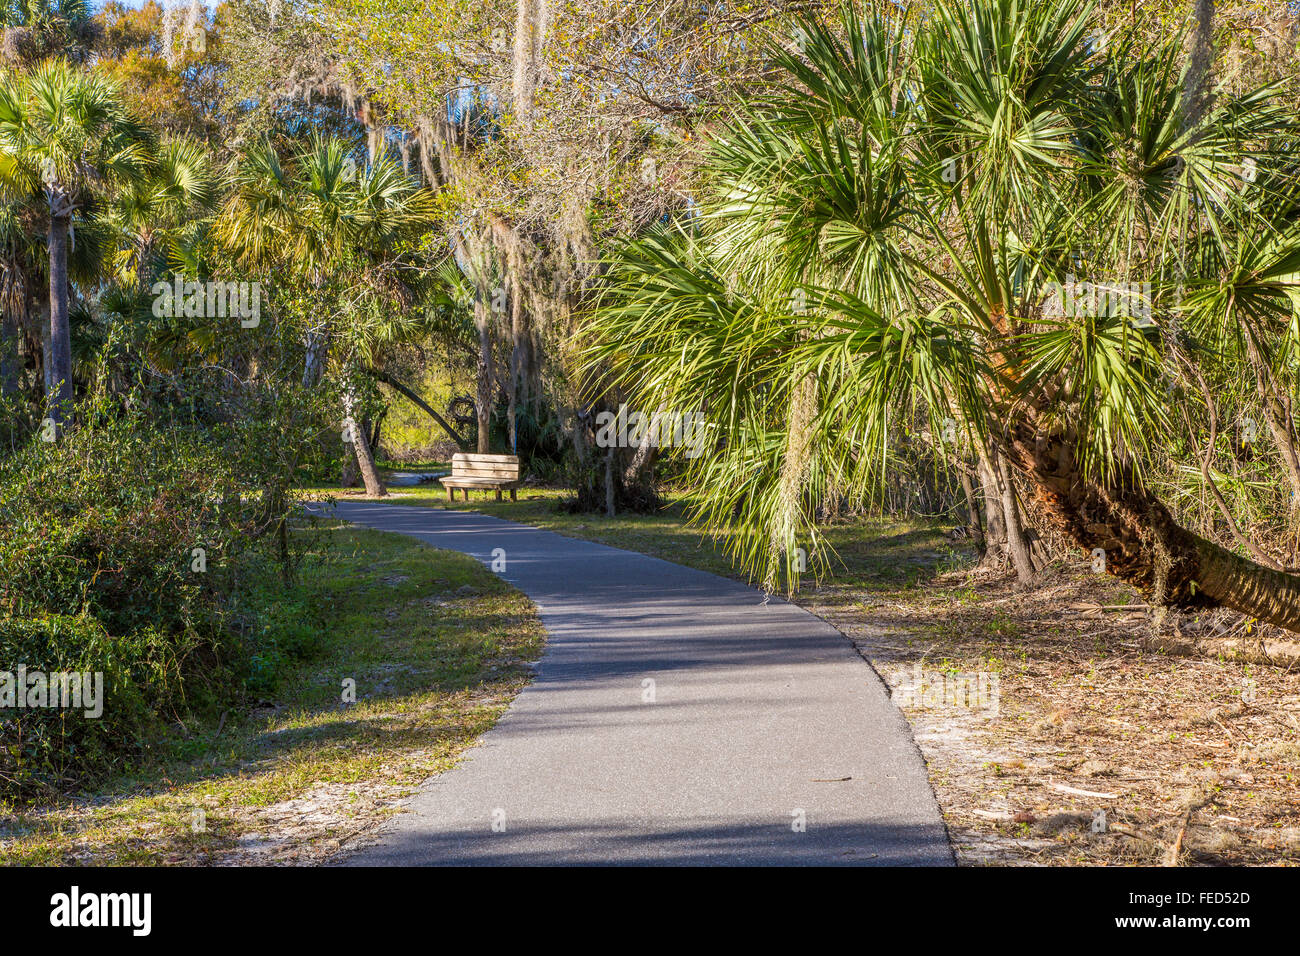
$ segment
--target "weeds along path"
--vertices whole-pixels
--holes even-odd
[[[951,865],[952,856],[935,798],[909,728],[875,673],[836,629],[794,605],[724,578],[649,557],[474,513],[344,501],[331,514],[364,527],[410,535],[437,547],[461,551],[483,561],[534,600],[550,638],[535,681],[516,698],[507,713],[457,767],[427,782],[371,844],[347,858],[351,865],[630,863]]]

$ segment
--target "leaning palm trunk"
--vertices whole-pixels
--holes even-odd
[[[1107,571],[1133,586],[1154,605],[1189,610],[1225,606],[1281,627],[1300,631],[1300,575],[1270,569],[1238,555],[1183,528],[1131,470],[1117,467],[1114,478],[1104,483],[1084,475],[1072,443],[1058,436],[1039,434],[1028,417],[1016,428],[1009,451],[1010,460],[1033,481],[1044,516],[1085,551],[1101,550]]]

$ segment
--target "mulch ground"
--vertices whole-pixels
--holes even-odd
[[[913,588],[879,593],[832,585],[802,594],[798,601],[846,633],[885,679],[913,725],[961,864],[1300,865],[1300,672],[1297,668],[1170,653],[1168,634],[1199,622],[1165,621],[1157,628],[1135,595],[1113,580],[1072,567],[1047,573],[1035,588],[1017,589],[1012,576],[980,571],[953,572]]]

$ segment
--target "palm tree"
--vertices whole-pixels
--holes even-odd
[[[772,41],[777,83],[715,137],[701,224],[660,230],[629,244],[611,262],[611,289],[592,321],[591,369],[607,371],[651,408],[708,409],[720,439],[717,452],[688,463],[691,485],[701,491],[700,519],[711,530],[731,529],[744,566],[773,582],[780,566],[790,575],[797,545],[820,553],[811,504],[837,493],[864,495],[876,481],[898,416],[920,407],[937,430],[951,408],[974,441],[997,453],[1030,482],[1040,516],[1159,606],[1193,609],[1224,605],[1286,628],[1300,629],[1300,576],[1247,559],[1181,526],[1150,483],[1153,448],[1168,441],[1180,401],[1179,358],[1199,359],[1195,330],[1216,324],[1275,351],[1280,318],[1300,290],[1300,205],[1287,158],[1297,136],[1271,89],[1190,106],[1180,76],[1180,44],[1156,51],[1117,39],[1099,46],[1085,0],[939,0],[929,18],[915,23],[903,12],[862,18],[847,5],[835,26],[801,22],[796,43]],[[1055,309],[1052,295],[1082,279],[1084,308]],[[1248,155],[1261,173],[1252,180],[1241,175]]]
[[[0,46],[4,59],[18,63],[32,63],[50,56],[84,52],[75,48],[84,45],[92,11],[86,0],[7,0],[0,8]]]
[[[221,212],[216,232],[221,243],[249,268],[280,270],[305,286],[321,307],[314,325],[307,330],[303,385],[314,386],[324,371],[338,307],[356,307],[359,299],[378,297],[405,307],[413,303],[408,275],[403,275],[398,250],[401,243],[422,233],[433,219],[433,196],[386,156],[363,168],[355,161],[356,147],[337,137],[316,136],[285,163],[268,141],[256,144],[243,156],[235,172],[234,187]],[[365,427],[356,427],[350,403],[344,414],[368,495],[386,494],[376,470]]]
[[[206,149],[196,141],[178,138],[165,140],[155,151],[148,175],[128,184],[113,196],[105,211],[104,221],[119,240],[113,263],[114,277],[125,286],[142,292],[160,269],[163,260],[174,244],[191,239],[204,224],[216,197],[216,178],[212,171]]]
[[[49,255],[51,372],[50,416],[61,423],[73,391],[69,307],[68,254],[75,219],[96,198],[116,185],[141,178],[148,168],[151,142],[148,131],[125,111],[116,87],[102,76],[79,70],[60,60],[50,60],[27,74],[7,73],[0,80],[0,160],[10,165],[5,181],[11,192],[24,196],[43,191]]]

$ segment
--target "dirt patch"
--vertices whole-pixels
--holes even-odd
[[[1113,864],[1300,864],[1300,674],[1293,668],[1172,653],[1204,643],[1179,636],[1223,630],[1221,620],[1164,621],[1157,630],[1138,598],[1112,580],[1075,568],[1050,573],[1034,590],[1017,590],[1012,577],[957,571],[904,591],[870,592],[835,584],[803,594],[798,601],[843,631],[879,671],[914,728],[961,864]]]
[[[313,864],[323,862],[351,841],[362,838],[381,824],[393,810],[400,798],[410,793],[411,788],[392,785],[381,781],[319,785],[296,798],[241,815],[241,835],[233,846],[213,857],[211,865]]]

